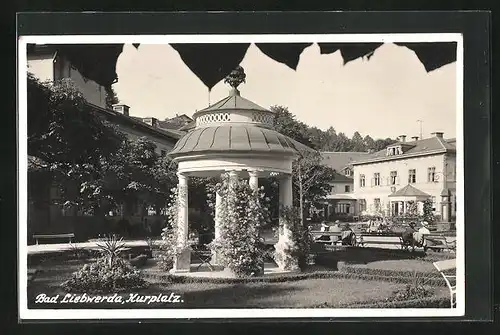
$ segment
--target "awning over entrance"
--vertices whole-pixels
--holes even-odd
[[[413,200],[418,201],[422,201],[427,199],[431,197],[430,195],[424,192],[409,184],[404,187],[398,190],[389,196],[391,201],[409,201]]]

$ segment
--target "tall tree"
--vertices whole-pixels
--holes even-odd
[[[321,164],[322,155],[318,152],[312,152],[308,153],[303,153],[302,156],[293,163],[293,181],[295,197],[294,198],[300,210],[301,216],[301,222],[304,226],[305,203],[313,204],[328,194],[332,188],[331,183],[334,179],[334,173],[333,169]]]
[[[363,140],[363,141],[367,150],[375,150],[375,142],[372,137],[371,137],[368,135],[367,134]]]
[[[115,91],[112,87],[113,86],[108,86],[110,87],[106,88],[106,106],[108,109],[112,109],[113,105],[117,104],[120,102]]]
[[[52,184],[59,187],[66,204],[71,204],[90,210],[97,208],[99,203],[103,200],[100,186],[97,181],[101,179],[103,166],[118,151],[126,137],[114,126],[101,120],[70,80],[65,80],[54,83],[43,83],[28,73],[28,154],[39,159],[37,174],[42,170],[46,171],[45,175],[50,179]],[[35,184],[37,179],[31,179]],[[35,171],[30,168],[29,173]]]
[[[301,122],[296,119],[295,115],[290,112],[287,107],[281,106],[271,106],[269,109],[275,113],[274,124],[274,129],[282,134],[294,139],[299,142],[308,146],[312,147],[313,145],[309,138],[309,127],[305,124]]]
[[[364,152],[367,150],[366,146],[362,137],[358,131],[356,131],[353,135],[351,142],[351,150],[357,152]]]
[[[340,132],[337,137],[337,140],[333,151],[344,152],[352,151],[352,147],[351,140],[342,132]]]

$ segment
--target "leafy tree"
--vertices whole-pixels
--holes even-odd
[[[301,143],[311,147],[313,146],[309,138],[309,127],[305,124],[297,120],[293,114],[289,111],[287,107],[279,106],[271,106],[269,109],[275,113],[274,124],[274,129],[280,133],[289,137]]]
[[[366,135],[363,140],[364,145],[367,150],[375,150],[375,142],[372,137],[371,137],[368,135]]]
[[[352,149],[352,144],[350,139],[342,132],[340,132],[337,137],[337,140],[333,151],[344,152],[354,151]]]
[[[318,152],[312,152],[310,153],[305,153],[293,163],[293,173],[294,199],[297,204],[301,214],[301,222],[304,226],[304,221],[305,203],[313,204],[328,194],[332,188],[331,183],[334,179],[334,173],[333,169],[321,164],[321,154]]]
[[[104,199],[99,182],[103,166],[118,151],[126,136],[118,131],[116,127],[100,119],[69,79],[54,83],[42,83],[32,75],[28,73],[28,155],[37,158],[31,166],[29,173],[35,189],[37,183],[42,181],[36,177],[43,170],[46,178],[59,188],[66,205],[73,205],[91,211],[95,210]],[[34,165],[38,174],[32,174]]]
[[[106,106],[108,109],[112,109],[113,105],[117,104],[120,102],[118,98],[116,93],[112,87],[113,86],[110,86],[106,88]]]
[[[357,152],[365,152],[367,149],[363,139],[359,132],[356,131],[353,135],[351,142],[352,142],[351,146],[351,150]]]
[[[375,151],[379,151],[384,149],[388,146],[398,141],[388,138],[385,139],[378,139],[375,141],[375,145],[374,149]]]

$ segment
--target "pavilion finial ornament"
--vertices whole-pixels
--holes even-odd
[[[243,68],[244,67],[238,66],[228,75],[225,77],[224,82],[225,83],[229,84],[232,88],[237,89],[237,88],[241,83],[245,83],[246,81],[246,75]]]

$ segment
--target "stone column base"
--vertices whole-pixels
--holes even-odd
[[[174,264],[173,268],[171,272],[177,273],[184,272],[190,272],[191,260],[191,251],[188,249],[186,249],[177,256],[176,256],[174,260]]]

